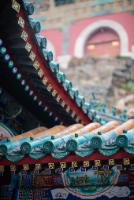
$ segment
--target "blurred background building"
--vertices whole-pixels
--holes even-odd
[[[41,22],[42,31],[42,35],[47,37],[48,41],[48,47],[53,51],[55,60],[61,64],[61,67],[67,67],[70,60],[72,56],[81,58],[85,55],[89,55],[95,57],[114,57],[118,55],[134,57],[134,30],[133,26],[134,20],[134,0],[31,0],[35,7],[35,12],[34,17]]]
[[[91,92],[97,89],[97,93],[98,97],[101,102],[106,102],[109,109],[111,109],[112,104],[117,107],[117,112],[121,112],[124,108],[128,110],[128,115],[130,116],[134,115],[134,96],[134,0],[29,0],[34,4],[35,10],[34,17],[36,20],[41,22],[42,35],[47,38],[48,44],[48,48],[53,52],[55,61],[59,63],[60,67],[68,79],[72,81],[74,87],[81,88],[80,91],[87,99],[91,97]]]

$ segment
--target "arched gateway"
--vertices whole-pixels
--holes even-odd
[[[122,25],[112,20],[100,20],[98,21],[93,23],[85,28],[80,34],[76,40],[75,46],[74,49],[74,56],[78,57],[82,57],[84,55],[84,51],[85,45],[89,37],[90,38],[97,30],[105,28],[113,31],[118,35],[120,43],[120,55],[126,55],[124,54],[128,53],[128,44],[129,44],[127,32],[126,31]]]

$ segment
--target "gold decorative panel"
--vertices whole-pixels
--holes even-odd
[[[19,13],[20,9],[20,4],[19,4],[14,0],[12,2],[12,8]]]
[[[3,172],[4,170],[4,166],[1,165],[0,168],[0,172]]]
[[[21,37],[25,42],[27,40],[28,36],[28,35],[24,30],[21,35]]]
[[[62,168],[66,168],[66,162],[60,162],[60,167]]]
[[[109,165],[111,166],[115,165],[115,163],[114,159],[109,159],[108,162]]]
[[[25,48],[29,53],[31,50],[32,46],[27,42],[25,46]]]
[[[47,84],[48,80],[45,76],[42,80],[42,82],[45,86]]]
[[[71,115],[71,116],[73,119],[76,113],[73,111]]]
[[[48,163],[49,169],[54,169],[55,167],[54,168],[54,163]]]
[[[21,17],[19,17],[18,22],[19,25],[23,28],[24,28],[25,24],[24,18],[23,20]]]
[[[34,61],[36,56],[31,50],[30,56],[29,54],[29,58],[33,61]]]
[[[76,122],[79,122],[80,119],[77,115]]]
[[[128,158],[124,158],[123,160],[123,164],[126,165],[130,165],[130,159]]]
[[[50,92],[52,89],[52,85],[50,83],[47,88],[48,91]]]
[[[14,165],[10,165],[10,169],[11,171],[15,171],[16,170],[16,166]]]
[[[69,105],[66,109],[66,112],[69,113],[70,109]]]
[[[64,107],[65,105],[65,101],[62,101],[61,106]]]
[[[56,90],[53,90],[52,95],[54,98],[56,96],[57,92]]]
[[[57,102],[59,102],[61,98],[59,95],[58,95],[56,99]]]
[[[96,166],[101,166],[101,164],[100,160],[96,160],[94,161],[95,165]]]
[[[28,164],[24,164],[23,167],[24,170],[29,170],[29,165]]]
[[[35,168],[36,170],[40,170],[41,168],[41,164],[35,164]]]
[[[36,70],[39,68],[40,64],[37,60],[36,60],[33,65]]]
[[[83,161],[83,167],[89,167],[90,165],[89,161]]]
[[[41,79],[44,73],[42,69],[39,69],[38,74]]]
[[[72,168],[77,167],[78,167],[78,165],[76,161],[74,161],[71,163],[71,167],[74,167]]]

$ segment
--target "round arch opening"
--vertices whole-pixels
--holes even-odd
[[[96,30],[89,36],[85,42],[84,49],[84,55],[89,55],[93,57],[114,57],[120,54],[120,39],[117,33],[112,29],[106,27],[102,27]]]
[[[82,30],[78,37],[77,38],[75,42],[74,49],[74,56],[80,58],[84,56],[85,45],[87,41],[87,39],[91,37],[96,31],[102,28],[106,28],[112,30],[116,33],[119,38],[120,44],[120,55],[124,56],[124,55],[128,54],[129,41],[127,32],[126,31],[122,25],[115,21],[106,19],[102,19],[104,20],[97,20],[97,21],[90,24]],[[113,43],[113,45],[117,45],[117,43]],[[92,46],[91,48],[93,48]]]

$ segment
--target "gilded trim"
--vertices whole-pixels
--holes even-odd
[[[36,60],[33,65],[36,70],[39,68],[40,64],[37,60]]]
[[[90,165],[89,161],[83,161],[83,167],[89,167]]]
[[[0,172],[3,172],[4,170],[4,166],[2,164],[0,167]]]
[[[23,167],[24,170],[29,170],[29,165],[28,164],[24,164]]]
[[[66,162],[60,162],[60,167],[63,168],[61,169],[66,168]]]
[[[68,107],[67,105],[66,112],[69,113],[70,109],[69,105]]]
[[[48,163],[49,169],[54,169],[55,167],[54,168],[54,163]]]
[[[76,122],[79,122],[80,119],[77,115]]]
[[[40,78],[42,78],[44,74],[44,71],[41,69],[39,69],[38,74]]]
[[[12,8],[19,13],[20,9],[20,4],[18,3],[14,0],[12,2]]]
[[[25,24],[24,18],[23,20],[21,17],[19,17],[18,22],[19,25],[23,28],[24,28]]]
[[[109,159],[108,162],[109,165],[111,166],[115,165],[115,163],[114,159]]]
[[[124,165],[130,165],[130,159],[128,158],[124,158],[123,161]]]
[[[31,50],[30,56],[29,54],[29,58],[33,61],[34,61],[36,56]]]
[[[72,161],[71,163],[71,167],[74,167],[72,168],[77,167],[78,167],[78,165],[76,161]]]
[[[45,76],[42,80],[42,83],[45,85],[47,85],[48,80]]]
[[[48,91],[50,92],[52,89],[52,85],[50,83],[47,88]]]
[[[59,94],[56,99],[57,102],[59,102],[61,98]]]
[[[10,169],[11,171],[15,171],[16,170],[16,166],[14,165],[10,165]]]
[[[75,118],[73,117],[77,114],[73,111],[71,115],[72,118]]]
[[[36,170],[40,170],[41,168],[41,164],[35,164],[35,168]]]
[[[27,42],[25,46],[25,48],[29,53],[31,50],[32,46]]]
[[[65,107],[66,104],[64,100],[63,100],[61,104],[62,107]]]
[[[95,162],[94,160],[95,166],[99,167],[97,166],[101,166],[101,164],[100,160],[95,160]]]
[[[56,96],[57,92],[56,90],[53,90],[52,95],[54,98]]]
[[[22,35],[21,33],[21,37],[25,42],[27,40],[28,36],[28,35],[23,29]]]

